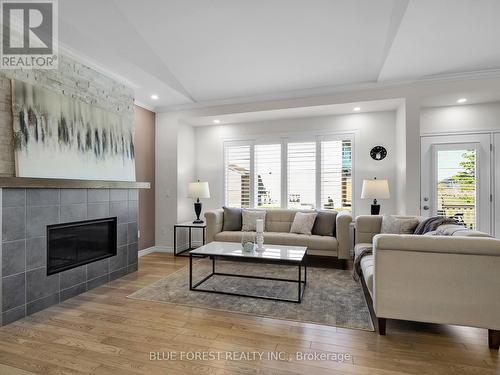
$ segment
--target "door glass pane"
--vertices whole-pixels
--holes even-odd
[[[255,207],[266,208],[279,208],[281,205],[281,144],[265,144],[263,145],[255,145],[255,179],[254,177],[256,194],[255,195]]]
[[[477,154],[475,149],[460,149],[458,150],[437,150],[436,156],[437,166],[437,215],[450,217],[455,216],[458,220],[463,221],[468,228],[475,229],[477,224],[476,220],[477,214],[476,198],[477,194]]]
[[[288,167],[288,208],[307,209],[315,208],[316,195],[316,142],[305,142],[301,143],[288,143],[287,163]]]

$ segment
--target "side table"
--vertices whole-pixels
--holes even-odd
[[[202,244],[205,245],[205,241],[206,223],[198,223],[187,222],[183,223],[179,223],[174,225],[174,256],[184,256],[188,258],[189,254],[183,254],[194,249],[192,246],[192,228],[198,229],[202,229]],[[187,228],[189,235],[189,246],[187,249],[177,252],[177,228]]]

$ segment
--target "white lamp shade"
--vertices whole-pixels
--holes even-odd
[[[388,182],[387,180],[383,180],[373,179],[374,180],[365,179],[363,182],[361,197],[361,199],[389,199],[390,197]]]
[[[201,198],[210,198],[209,186],[208,182],[198,182],[200,181],[196,182],[189,183],[188,188],[188,197],[196,199]]]

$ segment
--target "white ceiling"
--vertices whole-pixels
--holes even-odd
[[[64,50],[131,86],[135,91],[137,101],[156,109],[226,100],[239,100],[250,97],[258,98],[280,93],[344,85],[421,79],[432,76],[500,69],[500,23],[500,0],[313,0],[141,0],[65,0],[59,2],[59,38]],[[159,100],[153,101],[150,94],[158,94]]]

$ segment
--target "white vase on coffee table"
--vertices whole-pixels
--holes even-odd
[[[256,245],[257,243],[256,251],[263,251],[265,250],[263,246],[264,242],[264,234],[263,236],[264,224],[263,219],[257,219],[256,222]]]

